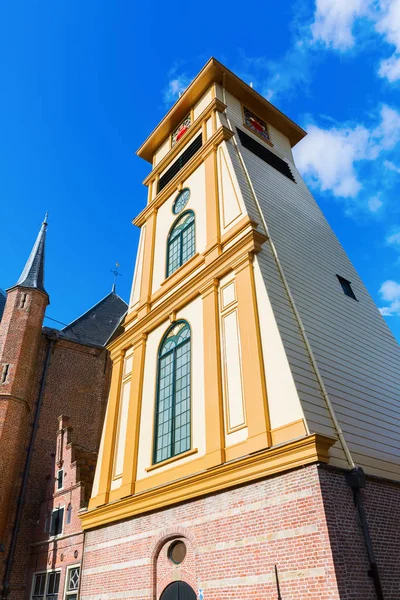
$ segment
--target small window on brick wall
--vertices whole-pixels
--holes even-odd
[[[344,278],[338,275],[337,276],[340,284],[345,295],[355,300],[357,300],[357,299],[351,285],[351,282]]]
[[[57,473],[57,480],[56,478],[57,484],[57,489],[59,490],[63,488],[63,483],[64,473],[63,469],[59,469]]]
[[[66,515],[66,524],[70,524],[71,523],[72,511],[72,507],[71,503],[69,503],[67,508]]]
[[[3,364],[2,366],[0,379],[0,383],[7,383],[7,381],[9,373],[10,365],[8,364]]]
[[[27,303],[28,295],[27,293],[22,293],[20,299],[20,308],[26,308]]]
[[[52,511],[50,529],[50,535],[53,536],[59,535],[62,533],[63,527],[64,508],[58,508],[58,509]]]

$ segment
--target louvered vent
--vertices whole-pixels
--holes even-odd
[[[242,146],[249,150],[265,162],[276,169],[295,183],[295,180],[289,166],[286,162],[269,150],[238,128],[237,129],[238,134]]]
[[[159,180],[158,185],[157,191],[160,192],[173,178],[202,146],[202,134],[200,134],[187,148],[181,155],[164,174]]]

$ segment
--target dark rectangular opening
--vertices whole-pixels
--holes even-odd
[[[351,286],[351,282],[344,278],[338,275],[337,276],[340,284],[345,295],[355,300],[357,300],[357,299]]]
[[[200,134],[186,149],[171,166],[160,178],[158,182],[157,193],[161,191],[174,177],[201,147],[202,145],[202,134]]]
[[[249,150],[258,157],[265,162],[296,183],[294,177],[288,164],[282,159],[266,148],[260,143],[256,141],[251,137],[237,127],[237,130],[240,141],[243,147]]]

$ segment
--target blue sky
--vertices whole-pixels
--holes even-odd
[[[400,110],[400,0],[307,0],[252,4],[252,11],[245,11],[242,3],[231,2],[229,11],[220,10],[214,3],[174,3],[141,3],[97,0],[11,1],[0,4],[0,205],[2,260],[0,264],[0,286],[5,289],[17,281],[46,211],[50,211],[46,264],[46,285],[51,301],[47,315],[67,324],[110,291],[112,283],[111,270],[118,261],[122,275],[118,280],[118,293],[128,301],[139,232],[130,223],[145,203],[147,190],[141,184],[150,166],[134,155],[137,148],[212,54],[310,132],[295,152],[296,163],[396,337],[400,340]]]

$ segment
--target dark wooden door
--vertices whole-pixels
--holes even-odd
[[[196,595],[194,591],[187,583],[179,581],[180,582],[175,582],[166,587],[161,596],[159,600],[196,600]]]

